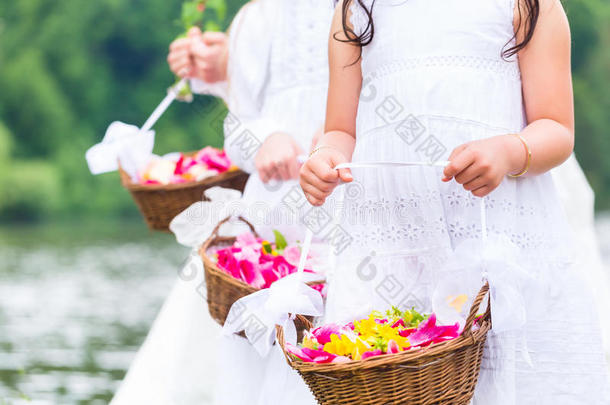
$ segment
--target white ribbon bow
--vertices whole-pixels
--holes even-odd
[[[273,283],[270,288],[260,290],[240,299],[233,304],[228,315],[223,328],[223,334],[230,335],[244,331],[247,338],[261,356],[265,358],[273,346],[276,336],[276,324],[284,328],[286,341],[296,345],[297,334],[293,319],[289,314],[298,314],[306,316],[321,316],[324,310],[323,301],[319,292],[310,287],[305,283],[319,280],[320,276],[313,273],[294,273]]]
[[[527,284],[534,283],[535,279],[524,270],[517,262],[518,248],[509,240],[503,237],[493,236],[483,240],[473,239],[467,239],[456,246],[453,256],[448,262],[443,272],[442,280],[437,285],[433,300],[433,310],[441,320],[444,316],[448,319],[452,316],[447,314],[447,307],[443,302],[451,290],[451,294],[456,296],[461,293],[468,292],[469,302],[473,300],[481,285],[481,277],[489,282],[490,292],[492,327],[492,332],[496,334],[511,332],[521,335],[521,344],[525,361],[532,365],[525,339],[525,327],[527,320],[526,304],[522,292]],[[464,318],[458,320],[463,324]]]
[[[154,131],[141,132],[137,126],[126,124],[115,120],[108,128],[102,141],[88,149],[85,156],[91,173],[95,175],[118,170],[119,160],[122,167],[129,175],[133,180],[137,179],[138,171],[142,169],[148,162],[151,158],[154,145]]]
[[[169,229],[173,232],[176,237],[177,242],[185,246],[195,248],[199,247],[204,241],[208,239],[215,226],[223,219],[229,216],[234,216],[239,214],[239,212],[235,212],[242,195],[240,191],[220,187],[216,186],[209,189],[205,190],[204,195],[210,201],[198,201],[179,214],[170,222]],[[232,221],[228,221],[219,229],[219,234],[226,236],[235,236],[246,230],[242,222]]]
[[[151,160],[154,143],[154,131],[150,130],[175,99],[187,82],[183,79],[168,89],[167,94],[145,122],[140,128],[117,121],[110,124],[101,143],[96,144],[87,151],[85,156],[90,170],[94,175],[118,170],[119,160],[122,167],[129,175],[133,181],[137,181],[138,172]]]

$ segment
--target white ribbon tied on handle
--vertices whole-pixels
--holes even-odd
[[[519,337],[517,342],[526,363],[533,367],[532,359],[528,352],[526,335],[527,309],[522,292],[527,286],[537,282],[518,262],[519,248],[507,238],[499,236],[489,236],[487,232],[487,219],[484,199],[481,199],[481,239],[466,239],[455,246],[453,256],[447,263],[433,294],[433,309],[440,321],[449,323],[457,321],[463,325],[465,318],[455,297],[468,296],[471,303],[480,287],[481,278],[489,283],[492,326],[491,332],[495,334],[509,333]],[[463,302],[459,302],[464,307],[469,307]]]
[[[285,333],[286,341],[296,345],[297,334],[295,326],[290,314],[299,314],[305,316],[322,316],[324,310],[323,301],[319,292],[308,286],[305,282],[318,281],[320,276],[313,273],[301,273],[297,272],[283,278],[272,284],[270,288],[260,290],[236,301],[231,307],[223,328],[223,334],[228,335],[244,331],[247,338],[259,354],[264,358],[269,353],[276,339],[276,325],[283,326]]]
[[[468,239],[463,241],[456,246],[452,257],[447,263],[441,273],[441,277],[433,296],[433,308],[440,321],[451,323],[457,321],[462,323],[466,320],[464,314],[459,314],[459,307],[468,308],[464,303],[458,307],[455,302],[450,302],[455,298],[466,292],[471,302],[480,288],[482,278],[488,281],[490,286],[491,308],[493,324],[493,330],[497,333],[518,330],[524,327],[526,320],[526,309],[521,290],[527,284],[533,282],[533,278],[521,267],[517,264],[515,246],[506,238],[494,237],[482,242],[477,239]]]
[[[273,283],[270,288],[261,290],[242,298],[234,303],[230,310],[222,332],[227,335],[244,331],[247,338],[261,356],[266,357],[276,340],[276,325],[282,326],[284,330],[286,341],[296,345],[297,333],[293,319],[296,314],[307,316],[321,316],[324,312],[324,306],[322,297],[318,291],[308,286],[306,282],[320,281],[320,275],[313,273],[305,273],[304,269],[311,245],[313,234],[308,227],[306,234],[298,266],[297,272],[283,278]]]
[[[178,243],[187,247],[198,248],[203,242],[207,240],[219,221],[229,216],[238,216],[243,214],[235,210],[242,196],[241,191],[215,186],[204,191],[204,195],[207,201],[199,201],[194,203],[175,217],[169,224],[169,228],[174,234]],[[237,236],[239,233],[247,231],[247,227],[242,221],[228,221],[220,227],[219,234],[226,236]]]
[[[85,157],[91,173],[95,175],[118,170],[119,160],[123,170],[128,173],[132,180],[136,181],[138,173],[151,159],[154,146],[154,131],[151,130],[156,122],[172,103],[186,83],[184,79],[169,88],[166,96],[156,108],[141,128],[117,121],[110,124],[102,141],[87,150]]]
[[[129,174],[132,179],[135,179],[138,169],[142,166],[146,164],[151,157],[154,145],[154,131],[141,132],[137,126],[131,125],[116,121],[110,124],[101,143],[95,145],[88,149],[85,156],[91,173],[95,175],[114,171],[118,170],[119,160],[125,171]]]

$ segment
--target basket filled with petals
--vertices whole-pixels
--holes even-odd
[[[491,325],[491,317],[489,299],[484,315],[477,315],[480,307],[490,288],[486,283],[475,298],[463,328],[457,323],[453,325],[439,325],[435,315],[422,315],[414,310],[401,311],[394,307],[385,313],[374,311],[369,318],[351,322],[345,325],[330,324],[306,331],[301,343],[293,345],[285,341],[283,328],[277,326],[277,338],[289,365],[299,373],[311,390],[319,403],[324,405],[351,404],[467,405],[471,401],[479,374],[484,344]]]
[[[206,147],[197,152],[169,154],[163,157],[154,157],[137,176],[137,180],[132,179],[124,170],[120,169],[121,180],[123,185],[131,194],[149,228],[153,230],[168,231],[169,224],[174,217],[194,203],[205,199],[204,190],[215,186],[236,189],[242,192],[249,175],[232,165],[225,152],[211,147]]]
[[[228,217],[221,221],[216,227],[206,242],[200,247],[199,254],[204,264],[208,306],[210,314],[220,325],[224,324],[230,309],[234,302],[261,289],[268,288],[276,281],[284,277],[297,272],[298,262],[301,252],[299,246],[295,244],[289,244],[280,232],[274,230],[275,242],[268,241],[261,239],[252,224],[242,217],[237,218],[248,225],[251,231],[235,237],[218,236],[220,227],[232,218]],[[322,294],[324,285],[324,277],[320,274],[320,280],[307,284]],[[297,330],[304,330],[307,320],[301,316],[296,316]],[[312,269],[305,268],[305,272],[316,274]]]

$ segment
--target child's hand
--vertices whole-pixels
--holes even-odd
[[[283,133],[274,133],[266,138],[256,155],[254,159],[255,166],[262,181],[266,183],[272,180],[276,180],[280,181],[293,179],[297,179],[299,175],[299,165],[297,157],[303,153],[302,149],[298,144],[290,135]]]
[[[349,169],[345,169],[335,170],[334,167],[342,163],[347,163],[348,161],[340,151],[330,147],[319,147],[302,167],[300,173],[300,183],[306,197],[311,204],[315,206],[322,205],[338,184],[340,180],[350,183],[353,179]]]
[[[194,64],[190,54],[191,42],[191,38],[181,38],[174,41],[170,44],[169,53],[167,59],[170,69],[175,75],[181,78],[190,77],[194,71]]]
[[[517,137],[510,135],[502,135],[471,142],[461,145],[454,149],[449,158],[451,163],[445,167],[443,181],[448,182],[453,178],[467,190],[472,192],[474,196],[484,197],[497,188],[507,174],[519,172],[524,165],[525,153],[523,146]]]
[[[221,32],[202,32],[196,27],[190,30],[188,34],[191,40],[190,53],[193,61],[194,77],[198,78],[208,83],[213,83],[226,80],[227,73],[228,40],[226,34]]]

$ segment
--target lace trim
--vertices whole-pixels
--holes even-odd
[[[486,58],[479,56],[443,55],[430,56],[398,60],[392,61],[378,67],[369,74],[374,78],[381,77],[401,72],[401,71],[425,68],[444,67],[462,68],[469,69],[487,71],[503,75],[515,80],[520,80],[520,70],[517,61],[505,61],[501,59]]]
[[[350,5],[350,10],[351,14],[350,19],[350,23],[354,32],[357,35],[361,35],[364,31],[368,23],[368,18],[365,12],[358,2],[359,1],[354,0]],[[371,3],[369,0],[363,0],[367,7],[370,7]]]
[[[342,212],[342,222],[351,229],[357,228],[362,231],[351,232],[357,246],[364,246],[390,244],[410,245],[415,243],[439,241],[448,237],[454,245],[466,239],[476,239],[481,237],[481,228],[478,213],[479,199],[470,193],[451,192],[439,195],[438,191],[430,190],[422,193],[411,193],[407,196],[390,199],[385,198],[347,201]],[[506,221],[501,225],[490,223],[487,228],[488,234],[505,237],[521,249],[534,252],[547,249],[556,250],[557,246],[561,246],[561,237],[542,227],[528,227],[524,229],[510,221]],[[515,202],[508,198],[488,196],[485,201],[490,218],[503,218],[515,216],[516,220],[520,222],[540,221],[545,224],[549,222],[549,213],[545,207]],[[456,215],[447,215],[441,214],[432,219],[425,213],[426,207],[437,206],[447,212],[455,211]],[[457,215],[460,212],[467,212],[473,215]],[[557,258],[561,263],[568,258]]]

